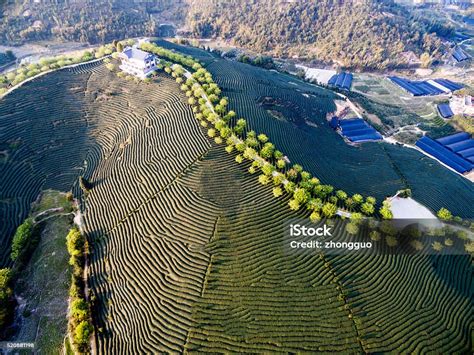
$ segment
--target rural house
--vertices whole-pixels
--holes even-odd
[[[120,69],[127,73],[138,77],[144,79],[157,69],[156,66],[159,60],[156,56],[150,53],[141,50],[135,47],[127,47],[118,55],[122,62]]]

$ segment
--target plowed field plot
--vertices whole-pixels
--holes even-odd
[[[8,149],[7,169],[5,196],[13,196],[2,205],[2,220],[17,215],[29,205],[26,196],[33,198],[52,169],[66,191],[81,173],[93,187],[83,198],[84,225],[91,247],[89,282],[94,301],[97,353],[228,352],[400,352],[468,352],[472,347],[472,265],[469,256],[362,256],[288,253],[287,241],[281,236],[282,224],[291,217],[309,217],[304,209],[295,214],[288,209],[288,196],[275,200],[271,186],[263,186],[247,171],[249,163],[237,165],[233,154],[228,154],[207,137],[175,81],[163,74],[152,84],[136,83],[118,78],[102,66],[78,70],[74,73],[60,72],[28,84],[2,103],[2,122],[9,122],[9,128],[2,131],[16,150]],[[460,214],[469,214],[474,191],[462,179],[425,160],[415,152],[373,144],[357,148],[348,147],[325,124],[324,115],[333,108],[332,93],[301,84],[292,78],[210,58],[210,67],[240,116],[247,117],[253,128],[266,133],[296,163],[301,163],[324,180],[349,191],[383,195],[395,192],[406,181],[411,184],[416,197],[435,209],[441,203]],[[275,119],[257,101],[266,97],[278,98],[279,106],[305,108],[302,118],[313,114],[311,121],[318,127]],[[59,155],[40,154],[43,160],[35,165],[38,151],[61,137],[62,132],[51,132],[56,117],[67,117],[81,125],[64,132],[70,134]],[[435,185],[423,186],[417,178],[431,173]],[[41,148],[23,149],[25,142],[46,140]],[[413,160],[428,172],[407,173],[413,166]],[[341,226],[335,225],[336,239],[346,234]],[[34,91],[42,93],[43,99],[36,105]],[[53,103],[49,112],[39,110],[46,103]],[[60,78],[71,85],[67,86],[53,85]],[[24,105],[36,107],[24,113]],[[299,99],[294,107],[286,103]],[[457,192],[448,192],[445,183]]]

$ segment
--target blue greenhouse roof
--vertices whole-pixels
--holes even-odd
[[[352,73],[351,73],[341,72],[343,73],[336,74],[331,77],[328,82],[329,85],[335,86],[342,89],[350,90],[352,83],[353,77]]]
[[[424,151],[450,167],[461,174],[471,171],[474,167],[474,141],[469,134],[465,132],[461,132],[435,140],[425,136],[420,139],[415,144]]]
[[[466,60],[467,60],[470,58],[468,54],[461,48],[460,47],[456,47],[453,52],[453,56],[456,60],[456,61],[460,62]]]
[[[427,81],[413,81],[395,76],[390,76],[389,79],[396,84],[404,89],[410,93],[414,96],[423,96],[444,94],[445,93],[442,89],[431,84]],[[450,81],[446,79],[435,79],[434,81],[438,84],[447,89],[451,91],[454,91],[462,88],[462,86],[456,83]]]
[[[358,119],[351,119],[339,120],[339,126],[341,127],[341,131],[342,135],[352,142],[356,142],[375,141],[382,139],[382,135],[378,132],[364,120],[356,118]]]
[[[440,114],[443,118],[449,118],[453,116],[453,113],[448,103],[443,103],[445,104],[439,104],[438,106],[438,110]]]

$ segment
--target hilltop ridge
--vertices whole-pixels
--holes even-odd
[[[50,39],[85,42],[96,44],[128,37],[147,36],[169,36],[173,34],[164,24],[171,24],[176,28],[182,27],[190,31],[193,36],[203,38],[223,38],[238,46],[280,57],[294,57],[335,63],[347,67],[382,69],[406,65],[404,52],[413,52],[417,57],[427,52],[434,62],[443,54],[443,44],[439,37],[449,37],[454,30],[437,19],[424,17],[390,1],[360,0],[285,1],[271,2],[260,0],[236,0],[229,2],[210,0],[197,1],[187,0],[164,0],[128,2],[123,0],[96,1],[82,0],[83,1],[46,2],[36,3],[28,1],[13,2],[9,0],[0,6],[0,41],[7,44],[19,44],[31,41]]]

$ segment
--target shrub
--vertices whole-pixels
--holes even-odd
[[[13,295],[13,291],[11,285],[12,272],[9,268],[0,269],[0,329],[4,329],[6,325],[10,322],[12,317],[14,308],[12,305],[13,301],[12,297]]]
[[[89,192],[92,187],[92,186],[83,176],[79,176],[79,184],[83,192]]]

